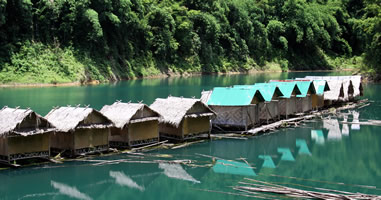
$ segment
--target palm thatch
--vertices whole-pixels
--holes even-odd
[[[103,114],[96,110],[91,108],[75,107],[60,107],[52,110],[44,117],[57,128],[57,131],[64,132],[68,132],[73,130],[77,128],[106,128],[111,126],[112,124],[111,120],[104,116]],[[98,117],[102,119],[102,121],[97,123],[88,123],[87,120],[90,116],[94,116]]]
[[[159,122],[170,124],[178,128],[183,119],[187,117],[191,118],[195,118],[203,116],[213,116],[216,114],[208,106],[200,101],[200,99],[196,99],[177,97],[168,97],[167,99],[157,98],[154,103],[150,107],[151,109],[159,113],[162,117]],[[202,107],[204,112],[201,112],[195,107]]]
[[[151,109],[146,105],[142,103],[127,103],[115,102],[114,104],[110,105],[105,105],[100,111],[101,113],[107,117],[113,122],[114,126],[118,128],[122,128],[128,124],[134,122],[134,121],[139,122],[150,120],[155,120],[159,119],[159,114]],[[141,114],[144,110],[154,114],[152,115],[155,117],[145,116],[142,113],[142,116],[137,116],[139,112],[139,110]]]
[[[212,91],[210,90],[208,91],[203,91],[201,92],[201,96],[200,101],[205,104],[207,105],[207,103],[209,100],[212,93]]]
[[[339,99],[344,97],[344,88],[343,81],[341,80],[327,80],[328,86],[329,84],[330,91],[328,91],[324,92],[324,100],[329,100],[338,101]]]
[[[362,81],[362,77],[360,76],[306,76],[305,79],[314,80],[348,80],[353,87],[353,97],[362,96],[363,92]]]
[[[44,118],[33,111],[29,109],[25,109],[11,108],[5,107],[0,110],[0,136],[7,136],[13,134],[25,136],[39,134],[54,130],[53,126]],[[24,123],[28,123],[28,125],[23,125]],[[33,127],[28,126],[29,124]]]

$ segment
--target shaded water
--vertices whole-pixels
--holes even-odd
[[[173,150],[165,149],[151,152],[142,160],[183,159],[191,159],[199,166],[213,164],[212,159],[202,155],[218,156],[212,167],[193,167],[188,165],[127,163],[92,165],[97,162],[74,161],[62,163],[8,170],[0,170],[0,199],[165,199],[245,199],[230,187],[238,185],[240,181],[254,183],[243,178],[248,177],[253,179],[284,183],[305,189],[313,189],[307,187],[316,187],[377,194],[381,194],[381,126],[366,126],[344,125],[339,123],[343,118],[309,122],[298,128],[282,129],[269,135],[253,137],[246,140],[225,139],[202,142],[185,148]],[[140,80],[134,83],[125,82],[112,86],[70,87],[64,88],[0,89],[0,104],[29,106],[45,115],[52,105],[89,103],[97,108],[106,103],[111,103],[115,99],[141,99],[150,104],[156,96],[164,97],[168,94],[187,96],[198,96],[201,90],[223,85],[244,84],[271,79],[302,77],[306,75],[301,73],[291,73],[274,75],[262,74],[258,76],[240,75],[221,77],[193,77],[188,79],[162,80]],[[380,95],[381,85],[372,84],[364,86],[364,97],[374,101],[370,106],[357,110],[344,111],[345,116],[352,122],[354,118],[365,119],[381,119]],[[91,159],[104,160],[127,159],[139,160],[126,154],[120,155],[96,157]],[[237,195],[215,192],[217,191],[230,192]],[[71,95],[64,100],[65,92]],[[370,188],[362,185],[375,186]]]

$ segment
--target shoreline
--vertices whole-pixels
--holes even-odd
[[[247,71],[241,71],[223,72],[207,73],[199,72],[171,73],[163,73],[155,75],[143,77],[140,77],[132,79],[123,79],[115,81],[109,81],[104,83],[115,83],[121,81],[151,79],[169,78],[176,77],[185,77],[183,78],[198,76],[228,75],[255,74],[268,73],[274,73],[272,72],[280,73],[285,72],[283,73],[296,72],[326,72],[349,71],[356,71],[356,69],[349,69],[324,70],[291,70],[287,71],[277,70],[258,70],[254,69]],[[24,88],[45,87],[62,87],[79,86],[83,86],[98,85],[102,83],[97,80],[93,80],[84,83],[77,81],[78,82],[62,83],[18,83],[0,84],[0,88]]]

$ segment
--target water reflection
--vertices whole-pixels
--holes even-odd
[[[52,180],[51,183],[52,186],[56,189],[57,189],[60,194],[66,195],[70,197],[82,200],[92,200],[92,198],[85,194],[81,192],[75,187],[70,186],[62,183],[56,182]]]
[[[282,154],[281,155],[281,160],[286,161],[295,161],[295,159],[290,149],[288,148],[277,148],[278,153]]]
[[[352,123],[353,122],[354,123],[358,123],[359,121],[359,117],[360,113],[356,111],[352,111],[353,119]],[[351,127],[352,130],[360,130],[360,124],[352,124]]]
[[[258,157],[263,160],[262,168],[276,168],[275,164],[271,156],[267,155],[259,155]]]
[[[322,130],[311,130],[311,136],[312,140],[314,140],[317,144],[322,145],[324,144],[325,140],[324,135]]]
[[[114,178],[116,183],[122,186],[126,186],[130,188],[137,189],[141,191],[144,191],[144,187],[142,186],[140,186],[135,182],[128,176],[126,176],[123,172],[117,171],[109,171],[110,177]]]
[[[324,119],[323,122],[323,127],[328,130],[327,140],[341,140],[342,136],[338,119]]]
[[[348,117],[348,116],[344,114],[343,117],[342,132],[341,130],[342,134],[342,135],[347,136],[349,136],[349,127],[347,123],[346,124]]]
[[[307,155],[311,155],[311,153],[306,142],[306,140],[302,139],[297,139],[296,142],[296,146],[300,148],[299,149],[298,154]]]
[[[234,161],[226,160],[217,160],[217,161],[213,167],[213,171],[216,173],[232,174],[236,175],[249,176],[256,176],[255,172],[254,171],[251,166],[250,166],[246,163]]]
[[[201,183],[190,175],[184,170],[180,164],[176,164],[160,163],[159,166],[160,169],[164,169],[164,173],[167,177],[182,180],[189,181],[195,183]]]

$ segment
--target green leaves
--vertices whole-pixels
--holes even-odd
[[[90,24],[92,28],[93,29],[89,31],[88,36],[90,40],[94,40],[95,41],[99,38],[103,36],[103,31],[99,21],[98,14],[95,10],[91,9],[87,9],[84,15],[86,19],[87,19]]]

